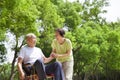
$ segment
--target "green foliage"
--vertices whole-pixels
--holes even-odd
[[[14,36],[15,34],[15,39],[16,43],[13,50],[15,51],[15,53],[13,63],[14,64],[16,60],[18,51],[21,47],[18,46],[19,40],[20,37],[23,36],[28,33],[31,32],[35,33],[38,37],[38,39],[37,46],[40,47],[46,56],[50,56],[49,55],[52,49],[51,46],[52,41],[54,38],[54,32],[55,28],[61,28],[63,27],[68,30],[66,33],[65,37],[70,39],[72,41],[74,57],[75,64],[74,67],[74,75],[78,77],[76,80],[80,79],[79,76],[81,76],[85,77],[85,78],[86,73],[89,74],[88,77],[93,75],[102,74],[102,76],[106,76],[104,80],[106,80],[107,75],[109,72],[116,71],[120,72],[120,61],[119,63],[120,57],[120,31],[119,33],[120,27],[120,21],[113,23],[109,23],[105,21],[106,20],[99,15],[106,12],[106,11],[102,9],[103,7],[108,6],[108,4],[107,0],[85,0],[84,4],[79,2],[79,1],[70,2],[67,0],[14,0],[1,0],[0,5],[0,42],[5,40],[5,32],[11,32]],[[10,70],[11,65],[7,65],[5,64],[0,67],[1,72],[0,77],[5,78],[2,80],[8,80],[8,75],[3,75],[6,74],[14,74],[10,72],[11,68]],[[0,45],[0,51],[2,51],[1,55],[5,55],[5,50],[3,45]],[[14,67],[15,67],[12,72],[16,70],[15,64]],[[17,78],[18,78],[16,73],[16,77],[16,80],[18,80]],[[82,77],[81,80],[83,80]]]
[[[73,29],[79,25],[81,21],[81,18],[79,14],[82,10],[82,5],[81,4],[76,2],[72,3],[71,3],[67,1],[68,2],[58,1],[59,2],[52,0],[53,2],[57,7],[56,6],[59,15],[63,18],[65,19],[64,24],[64,26],[66,26],[70,28],[71,29]]]
[[[77,44],[74,49],[75,49],[76,54],[75,52],[74,54],[76,55],[74,55],[75,61],[75,65],[74,69],[78,74],[78,75],[82,74],[83,71],[83,73],[88,72],[92,73],[91,76],[94,72],[98,72],[98,71],[102,73],[103,71],[114,70],[120,70],[120,63],[118,62],[120,59],[120,51],[119,47],[120,43],[120,38],[119,34],[116,30],[112,30],[107,26],[106,25],[102,26],[99,25],[93,22],[88,22],[85,24],[80,28],[76,29],[74,33],[72,34],[75,35],[76,35],[76,44]],[[81,46],[81,49],[78,48]],[[77,61],[79,60],[80,62]]]
[[[5,55],[7,52],[5,47],[4,44],[1,43],[0,46],[0,63],[4,62],[6,59],[6,55]]]
[[[0,65],[0,80],[8,80],[9,78],[11,67],[10,69],[11,64],[9,62],[8,64],[4,64]],[[14,74],[15,75],[14,80],[19,80],[18,73],[16,70]]]
[[[83,6],[82,16],[82,20],[83,18],[84,22],[89,21],[93,21],[97,23],[102,23],[100,24],[105,23],[104,17],[103,19],[100,15],[101,14],[108,12],[102,8],[109,5],[109,4],[108,0],[85,0],[85,3],[84,1],[82,8]]]
[[[37,17],[38,13],[39,14],[38,10],[37,10],[35,5],[34,5],[32,0],[24,0],[18,1],[20,0],[13,0],[11,1],[7,0],[3,0],[5,1],[1,1],[1,7],[2,5],[1,9],[1,13],[0,18],[1,16],[0,23],[1,23],[0,25],[1,29],[3,27],[7,29],[8,30],[9,30],[17,36],[15,37],[20,37],[20,36],[25,34],[29,32],[37,31],[37,29],[35,25]],[[23,31],[24,33],[24,34],[22,33]]]

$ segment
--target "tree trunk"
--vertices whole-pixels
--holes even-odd
[[[16,36],[16,45],[14,49],[15,49],[14,57],[12,62],[10,75],[9,80],[14,80],[13,77],[14,79],[14,74],[15,70],[14,72],[16,59],[17,58],[18,46],[18,38]]]
[[[11,71],[10,75],[9,80],[14,80],[14,76],[16,71],[14,71],[15,67],[16,57],[17,59],[18,47],[18,38],[16,36],[16,43],[14,56],[11,67]],[[21,50],[22,45],[23,47],[24,41],[23,39],[21,46],[20,44],[19,50],[20,48]]]
[[[13,77],[15,66],[15,64],[17,56],[17,50],[15,50],[14,58],[13,59],[11,67],[11,71],[10,75],[9,80],[13,80],[14,76]]]
[[[88,72],[86,72],[84,78],[84,80],[88,80],[88,79],[90,75],[90,73]]]

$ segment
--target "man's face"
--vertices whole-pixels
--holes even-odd
[[[26,42],[28,46],[33,47],[36,45],[36,38],[31,37],[27,37],[29,38],[26,38]]]

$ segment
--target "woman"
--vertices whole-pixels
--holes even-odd
[[[54,39],[51,46],[52,46],[52,51],[51,55],[57,59],[57,61],[61,62],[62,63],[62,67],[64,72],[65,78],[65,80],[72,80],[73,72],[73,63],[74,65],[73,56],[72,49],[72,45],[70,40],[64,37],[65,33],[66,32],[62,29],[56,29],[55,34],[55,38],[57,39]]]

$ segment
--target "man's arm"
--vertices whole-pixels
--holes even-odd
[[[22,65],[23,59],[19,57],[18,60],[18,61],[17,65],[20,77],[21,80],[24,80],[25,76],[25,74],[22,68]]]
[[[50,57],[46,58],[47,57],[43,57],[44,63],[48,63],[54,59],[51,55]]]

